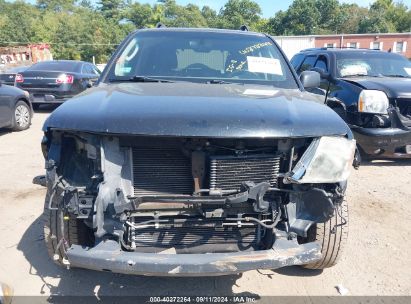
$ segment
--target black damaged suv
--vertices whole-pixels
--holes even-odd
[[[322,78],[320,87],[309,90],[323,97],[322,101],[335,110],[347,123],[351,127],[360,150],[364,156],[376,158],[411,158],[411,62],[401,55],[375,50],[353,49],[333,49],[321,48],[305,50],[294,56],[291,61],[298,74],[308,70],[319,72]]]
[[[339,116],[303,89],[319,86],[320,76],[315,72],[303,72],[299,79],[275,42],[266,35],[244,31],[158,28],[140,30],[129,35],[113,55],[96,86],[68,101],[53,112],[45,123],[42,145],[46,163],[45,239],[51,256],[58,263],[73,267],[132,274],[182,276],[200,276],[238,273],[254,269],[271,269],[292,265],[304,265],[309,268],[325,268],[336,264],[347,236],[348,214],[344,193],[355,150],[355,141],[349,128]]]

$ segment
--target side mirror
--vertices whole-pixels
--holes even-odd
[[[309,70],[312,71],[316,72],[320,74],[321,79],[329,79],[330,75],[330,73],[326,72],[324,69],[316,67],[313,68]]]
[[[319,73],[314,71],[305,71],[300,74],[300,80],[302,84],[305,89],[311,88],[315,88],[320,86],[321,78]]]

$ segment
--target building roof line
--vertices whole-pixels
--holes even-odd
[[[315,35],[302,35],[282,36],[272,36],[275,38],[320,38],[325,37],[323,38],[339,37],[343,36],[344,37],[373,36],[408,36],[406,35],[411,36],[411,32],[405,32],[401,33],[371,33],[351,34],[335,34]]]

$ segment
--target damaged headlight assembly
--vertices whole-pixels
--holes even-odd
[[[375,90],[363,90],[360,94],[358,102],[358,111],[363,113],[384,114],[388,114],[387,110],[389,106],[389,102],[387,96],[383,91]]]
[[[326,137],[315,138],[294,167],[291,172],[286,175],[285,182],[291,183],[304,184],[310,183],[314,184],[325,183],[335,183],[347,180],[350,173],[350,167],[352,166],[356,148],[356,141],[352,139],[348,139],[344,137]]]

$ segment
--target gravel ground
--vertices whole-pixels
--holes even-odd
[[[13,286],[16,295],[170,295],[259,295],[338,295],[335,285],[341,284],[348,289],[350,295],[411,295],[411,280],[410,245],[407,238],[411,235],[411,160],[391,161],[376,161],[364,164],[358,171],[353,170],[349,183],[348,196],[350,211],[350,228],[348,245],[341,261],[337,266],[323,271],[308,271],[295,266],[272,271],[268,270],[247,272],[241,275],[212,278],[163,278],[119,275],[76,269],[68,271],[55,265],[48,257],[43,240],[41,216],[45,193],[44,189],[31,183],[34,176],[44,173],[44,165],[40,149],[40,141],[42,137],[41,127],[49,112],[36,113],[31,128],[23,132],[11,133],[0,129],[0,241],[0,280]]]

